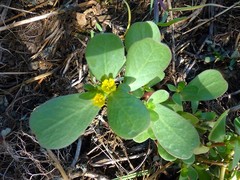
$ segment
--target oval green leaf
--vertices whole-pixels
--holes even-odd
[[[228,114],[229,110],[228,110],[224,112],[218,119],[214,125],[214,126],[209,135],[208,138],[210,141],[219,142],[223,142],[226,134],[226,118]]]
[[[149,127],[150,121],[150,116],[148,111],[144,104],[138,99],[135,97],[123,91],[119,90],[116,91],[109,96],[107,104],[108,106],[108,111],[107,109],[108,114],[109,124],[113,131],[119,136],[126,139],[131,139],[135,137],[141,133]]]
[[[240,140],[239,138],[235,140],[234,145],[234,152],[233,159],[230,163],[228,168],[230,171],[234,169],[238,164],[240,161]]]
[[[165,90],[160,90],[156,91],[152,94],[148,100],[149,101],[150,101],[155,104],[161,103],[165,101],[169,98],[169,93]]]
[[[113,78],[117,76],[122,67],[125,62],[124,47],[122,42],[120,38],[117,36],[111,33],[107,33],[105,34],[99,34],[93,37],[89,42],[86,49],[86,59],[90,69],[93,75],[99,80],[101,80],[101,78],[105,76],[107,77],[112,76]]]
[[[151,122],[151,126],[156,137],[159,143],[168,153],[177,158],[182,159],[186,159],[190,158],[193,154],[194,149],[199,146],[200,142],[198,133],[194,127],[188,121],[178,114],[164,106],[160,104],[156,104],[156,106],[154,110],[158,113],[159,117],[158,121]]]
[[[30,120],[30,127],[37,138],[41,146],[48,149],[58,149],[63,148],[69,145],[75,141],[85,130],[97,114],[100,108],[94,106],[91,100],[94,94],[86,93],[81,94],[75,94],[58,97],[50,100],[41,105],[34,110],[31,115]]]
[[[181,111],[177,113],[179,114],[184,118],[190,122],[191,124],[196,125],[199,121],[199,119],[197,117],[190,113],[186,112],[184,112]]]
[[[185,172],[181,171],[181,173],[179,177],[179,180],[197,180],[198,178],[198,174],[196,170],[191,166],[190,165],[187,169],[187,172]]]
[[[206,146],[205,146],[202,144],[201,143],[199,147],[198,145],[198,147],[194,149],[194,153],[195,155],[204,154],[208,152],[209,152],[210,148]]]
[[[161,38],[159,29],[157,25],[153,22],[149,21],[145,22],[137,22],[131,25],[128,31],[127,32],[125,39],[125,44],[127,51],[128,51],[131,45],[136,42],[143,39],[148,37],[153,39],[154,40],[158,42],[160,42]]]
[[[150,38],[145,38],[145,39],[138,41],[131,46],[127,55],[126,70],[124,79],[125,83],[129,85],[131,89],[131,91],[133,91],[145,85],[155,78],[158,77],[164,77],[164,72],[163,72],[169,64],[171,59],[171,52],[168,46],[162,43],[157,42]]]
[[[182,100],[187,101],[203,101],[215,99],[219,97],[224,94],[227,90],[228,88],[228,84],[219,71],[215,70],[205,70],[194,78],[183,90],[180,94],[182,95]]]
[[[188,159],[183,160],[183,163],[188,165],[192,165],[195,161],[195,155],[193,155]]]
[[[133,138],[134,141],[138,143],[142,143],[146,141],[146,140],[150,138],[150,136],[147,129],[145,130]]]
[[[159,144],[158,143],[157,147],[159,155],[165,160],[168,161],[175,161],[177,158],[171,155]]]
[[[234,120],[234,124],[236,133],[239,135],[240,135],[240,117],[236,117]]]

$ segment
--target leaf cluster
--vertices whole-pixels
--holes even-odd
[[[126,35],[124,43],[119,37],[111,33],[99,34],[95,36],[89,41],[86,51],[86,59],[90,70],[93,76],[98,80],[98,84],[86,85],[87,92],[80,94],[73,94],[65,96],[61,96],[50,100],[36,108],[32,113],[30,119],[30,126],[37,138],[41,146],[50,149],[57,149],[66,147],[75,141],[87,128],[104,104],[107,106],[107,112],[108,122],[112,130],[119,136],[125,139],[132,139],[139,143],[151,139],[157,142],[159,156],[166,160],[180,162],[182,170],[180,175],[180,179],[195,179],[206,176],[211,173],[202,173],[203,169],[202,165],[194,164],[197,155],[209,153],[209,158],[215,160],[223,160],[217,155],[214,157],[211,153],[221,154],[219,148],[215,148],[214,143],[223,143],[225,148],[224,155],[229,155],[227,151],[231,151],[233,155],[228,157],[225,167],[232,171],[237,165],[240,158],[239,119],[235,119],[236,132],[228,136],[225,129],[228,110],[218,117],[215,112],[203,112],[198,109],[199,101],[206,101],[216,99],[222,95],[227,91],[228,85],[221,74],[216,70],[210,69],[198,74],[190,83],[181,82],[176,86],[168,84],[169,91],[160,89],[152,93],[150,97],[146,100],[140,99],[147,90],[151,89],[152,86],[164,79],[164,71],[168,66],[171,60],[171,52],[168,46],[160,41],[161,37],[158,27],[152,22],[138,22],[131,26]],[[117,77],[120,72],[124,72],[123,81],[119,82],[117,88],[112,79]],[[189,101],[192,108],[192,112],[184,112],[184,104]],[[96,99],[98,99],[100,93],[104,102],[96,103]],[[208,134],[207,143],[202,143],[207,140],[201,137]]]

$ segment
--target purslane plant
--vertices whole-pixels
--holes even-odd
[[[164,70],[169,66],[171,58],[171,52],[168,46],[160,42],[160,33],[158,27],[152,22],[139,22],[132,25],[128,31],[125,38],[125,48],[120,38],[112,33],[99,34],[93,37],[89,42],[86,49],[86,59],[91,73],[97,80],[97,84],[87,85],[85,87],[86,92],[78,94],[73,94],[54,98],[37,107],[32,113],[30,119],[30,126],[33,132],[36,136],[41,146],[48,149],[58,149],[66,147],[75,141],[86,129],[104,105],[107,107],[107,112],[108,122],[112,130],[119,136],[125,139],[132,139],[137,142],[142,142],[150,138],[157,141],[158,147],[158,151],[162,158],[169,161],[180,159],[187,163],[194,161],[195,154],[207,153],[210,149],[200,142],[199,130],[206,132],[206,129],[202,129],[201,125],[204,113],[197,110],[199,101],[205,101],[215,99],[225,93],[228,87],[227,83],[222,76],[217,70],[207,70],[201,73],[188,83],[180,82],[177,87],[172,85],[168,85],[171,95],[165,90],[158,90],[153,93],[148,100],[140,100],[145,91],[146,87],[151,87],[165,78]],[[216,122],[209,135],[209,141],[214,142],[224,141],[225,135],[224,123],[226,119],[227,113],[226,111]],[[183,105],[187,101],[191,101],[192,113],[184,112]],[[120,72],[124,73],[123,81],[116,83],[115,79]],[[212,116],[211,120],[215,120],[216,116]],[[192,170],[192,166],[188,166],[188,170]]]

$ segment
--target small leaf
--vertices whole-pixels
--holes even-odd
[[[191,101],[191,105],[192,113],[196,113],[197,110],[199,105],[199,101]]]
[[[240,118],[238,117],[234,119],[234,124],[236,133],[239,135],[240,135]]]
[[[239,138],[235,140],[234,145],[234,153],[232,162],[230,163],[228,169],[231,171],[237,166],[240,160],[240,138]]]
[[[182,105],[182,101],[181,97],[179,93],[174,93],[172,97],[172,100],[177,104]]]
[[[186,112],[178,112],[178,114],[179,114],[187,120],[194,125],[198,123],[199,121],[199,119],[197,117],[190,113]]]
[[[219,142],[223,142],[226,134],[225,130],[226,122],[226,118],[228,114],[229,110],[228,110],[224,112],[218,119],[214,125],[214,126],[209,135],[208,138],[210,141]]]
[[[183,106],[174,102],[173,100],[169,99],[168,100],[162,103],[161,104],[167,107],[176,112],[181,111],[183,111]]]
[[[113,78],[117,76],[122,67],[125,62],[124,49],[123,44],[121,40],[118,36],[115,35],[110,33],[105,33],[107,34],[99,34],[93,37],[88,43],[86,50],[86,59],[90,69],[93,75],[100,81],[102,77],[107,76],[107,77],[112,76]]]
[[[183,160],[184,163],[188,165],[192,165],[195,161],[195,155],[193,155],[188,159]]]
[[[210,121],[214,120],[217,116],[215,112],[202,112],[201,115],[200,119],[201,117],[201,119],[206,121]]]
[[[37,138],[41,146],[48,149],[58,149],[63,148],[69,145],[75,141],[85,130],[91,122],[95,117],[100,109],[92,104],[92,99],[94,95],[93,93],[84,93],[82,94],[75,94],[63,96],[51,99],[38,107],[32,112],[30,119],[30,127]]]
[[[212,177],[209,171],[210,170],[206,170],[210,167],[207,165],[203,164],[199,164],[197,165],[195,164],[193,165],[198,174],[199,178],[199,180],[212,180]]]
[[[147,130],[144,130],[144,131],[133,138],[134,141],[138,143],[142,143],[146,141],[146,140],[150,138],[150,137]]]
[[[152,140],[156,140],[156,138],[153,131],[151,127],[149,127],[147,131],[148,131],[149,136]]]
[[[185,88],[186,84],[186,82],[182,81],[178,83],[177,87],[177,91],[180,92]]]
[[[132,92],[131,93],[131,94],[139,99],[144,95],[144,91],[143,88],[140,88]],[[129,90],[130,92],[130,87]]]
[[[130,92],[130,87],[126,84],[123,83],[119,85],[118,88],[119,91],[122,91],[127,93]]]
[[[150,123],[150,116],[148,111],[144,104],[138,99],[135,97],[125,92],[118,90],[117,91],[113,93],[109,96],[107,104],[108,108],[107,113],[108,111],[109,124],[113,131],[119,136],[126,139],[131,139],[135,137],[148,128]]]
[[[219,97],[225,93],[228,88],[228,84],[227,83],[219,71],[215,70],[205,70],[194,78],[183,90],[181,93],[182,96],[182,100],[187,101],[203,101],[215,99]]]
[[[167,84],[168,89],[173,92],[176,92],[177,90],[177,89],[174,85],[170,84]]]
[[[160,90],[156,91],[152,94],[148,100],[148,101],[152,101],[152,103],[156,104],[161,103],[165,101],[169,98],[169,93],[167,91],[163,90]]]
[[[157,23],[157,25],[162,27],[166,27],[178,22],[188,19],[188,17],[181,17],[179,18],[173,18],[175,19],[168,21],[170,22],[161,23],[163,22]]]
[[[210,148],[201,144],[201,145],[194,149],[194,154],[196,155],[203,154],[207,153],[210,149]]]
[[[182,170],[179,178],[179,180],[197,180],[198,178],[198,174],[196,170],[191,166],[190,165],[187,169],[187,173],[186,174],[184,173],[183,175]]]
[[[156,106],[154,110],[158,113],[159,117],[158,121],[151,122],[151,126],[156,137],[159,143],[168,153],[177,158],[182,159],[186,159],[190,158],[193,154],[193,150],[200,144],[199,136],[195,128],[188,121],[178,114],[164,106],[160,104],[156,104]]]
[[[130,26],[129,30],[127,32],[125,39],[125,44],[127,51],[128,51],[132,44],[136,42],[145,38],[151,38],[157,42],[160,42],[160,32],[158,27],[154,22],[148,21],[146,22],[137,22]]]
[[[163,73],[161,73],[158,75],[148,83],[147,82],[146,87],[151,87],[155,85],[160,82],[160,81],[164,79],[165,75],[164,71]]]
[[[149,126],[149,128],[145,130],[141,133],[132,139],[136,142],[139,143],[141,143],[145,141],[150,138],[150,139],[155,140],[156,140],[156,138],[151,128]]]
[[[166,68],[170,62],[171,58],[171,52],[168,46],[164,44],[157,42],[150,38],[145,38],[145,39],[138,41],[131,46],[127,55],[126,70],[125,75],[124,82],[130,86],[131,90],[132,91],[133,91],[145,85],[155,78],[157,77],[161,77],[161,74],[163,74],[162,78],[163,76],[164,78],[164,73],[163,72]]]
[[[84,87],[85,90],[88,91],[95,91],[96,89],[97,88],[90,84],[85,84]]]
[[[177,158],[171,155],[159,144],[157,146],[159,155],[165,160],[168,161],[175,161]]]

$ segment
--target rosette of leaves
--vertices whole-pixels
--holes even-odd
[[[125,51],[123,43],[119,37],[111,33],[99,34],[93,37],[89,42],[86,49],[86,59],[91,73],[99,82],[99,84],[85,87],[89,91],[84,93],[67,95],[54,98],[37,107],[32,113],[30,119],[30,127],[37,138],[41,146],[50,149],[57,149],[65,147],[69,145],[77,139],[86,129],[98,113],[104,103],[102,101],[106,99],[108,118],[109,125],[116,134],[125,139],[132,139],[148,128],[150,124],[150,113],[142,101],[135,97],[130,92],[138,89],[145,85],[155,78],[163,78],[164,74],[163,72],[170,62],[171,58],[171,52],[167,45],[160,42],[160,33],[157,26],[151,22],[135,23],[129,30],[125,42],[127,44],[127,56],[125,56]],[[127,69],[124,79],[124,83],[118,86],[116,90],[110,93],[104,93],[101,86],[104,80],[114,78],[119,74],[123,67]],[[141,31],[141,35],[134,36]]]
[[[149,138],[157,140],[158,144],[159,154],[167,160],[173,161],[178,158],[187,161],[194,159],[194,150],[199,147],[200,143],[199,136],[193,121],[194,116],[184,112],[181,102],[186,101],[197,101],[214,99],[222,95],[227,89],[227,84],[218,71],[210,70],[205,73],[200,74],[187,85],[181,88],[171,100],[169,93],[165,90],[159,90],[153,93],[145,103],[136,96],[137,92],[142,92],[142,87],[151,86],[162,80],[165,76],[164,71],[170,63],[171,57],[171,52],[168,46],[160,42],[160,33],[158,27],[152,22],[139,22],[132,25],[128,31],[125,38],[126,56],[123,42],[119,37],[111,33],[99,34],[93,37],[89,42],[86,49],[86,59],[91,73],[100,83],[87,87],[88,92],[58,97],[48,101],[35,109],[31,115],[30,120],[30,127],[35,134],[41,146],[51,149],[57,149],[65,147],[69,145],[77,139],[85,130],[100,110],[102,105],[106,104],[108,121],[111,128],[117,135],[125,139],[133,139],[137,142],[142,142]],[[109,93],[104,92],[103,84],[119,75],[123,68],[124,72],[123,82],[115,89]],[[199,120],[195,118],[195,124]],[[211,81],[207,79],[211,76]]]

